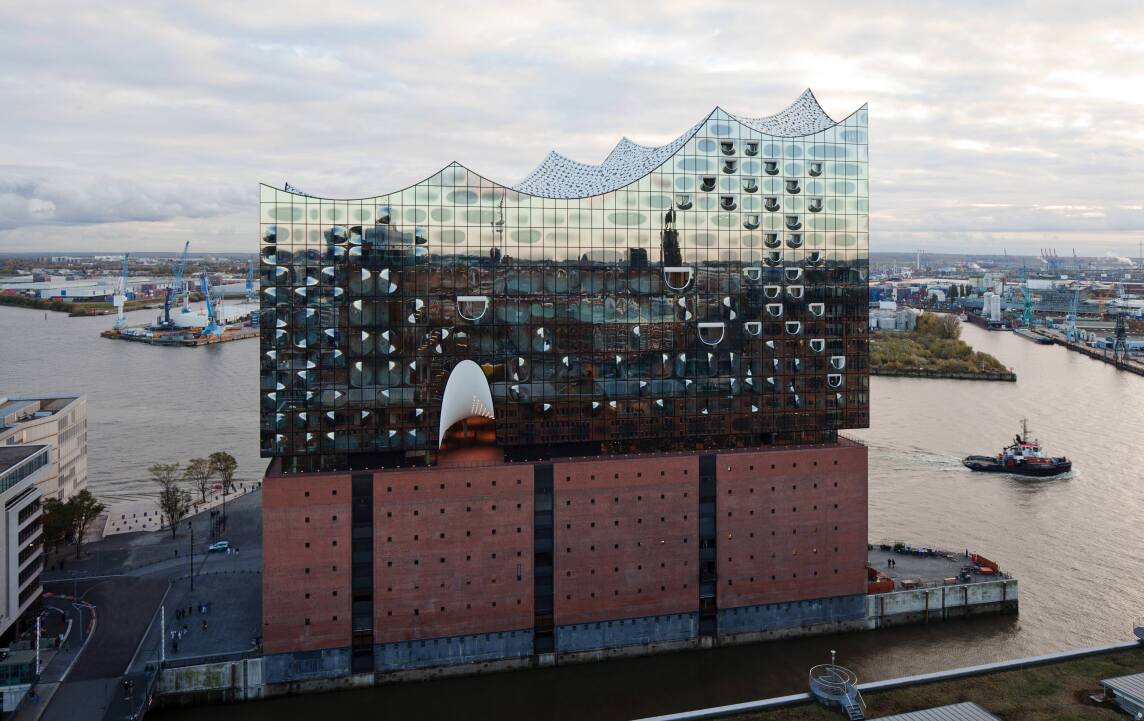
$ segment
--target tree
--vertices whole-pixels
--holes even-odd
[[[237,466],[237,461],[232,455],[224,451],[219,451],[211,454],[209,460],[213,470],[219,476],[222,481],[223,489],[223,494],[229,494],[232,482]]]
[[[196,458],[190,460],[187,467],[184,472],[184,478],[192,483],[192,486],[197,488],[200,492],[202,502],[205,503],[207,493],[210,488],[210,481],[214,473],[214,469],[210,460],[202,458]]]
[[[74,543],[76,547],[76,558],[79,559],[87,528],[93,520],[106,510],[106,506],[98,501],[86,488],[68,499],[64,506],[70,506],[69,513]]]
[[[189,513],[191,502],[191,494],[179,485],[178,477],[180,468],[179,464],[155,464],[149,468],[153,480],[160,486],[157,499],[160,511],[163,517],[170,526],[173,539],[175,536],[178,522]]]
[[[43,500],[41,522],[43,530],[43,538],[45,546],[50,544],[55,550],[62,543],[70,542],[73,525],[71,517],[72,506],[53,498]]]

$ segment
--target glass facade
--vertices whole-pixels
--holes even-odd
[[[262,345],[261,350],[262,455],[283,457],[285,472],[433,462],[438,449],[443,396],[452,369],[466,359],[481,366],[494,407],[473,401],[472,414],[494,418],[496,442],[510,457],[752,446],[830,440],[838,430],[868,425],[867,368],[868,167],[866,107],[837,124],[822,113],[806,122],[789,114],[809,112],[797,104],[783,114],[752,120],[717,110],[670,145],[647,149],[624,140],[602,166],[584,166],[552,156],[515,189],[486,179],[456,163],[405,190],[358,200],[332,200],[261,186]]]

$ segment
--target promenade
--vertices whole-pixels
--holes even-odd
[[[113,535],[85,546],[83,559],[57,559],[44,574],[46,604],[76,617],[75,638],[69,639],[67,652],[61,652],[46,663],[38,687],[39,703],[24,702],[14,721],[100,721],[114,706],[115,712],[134,713],[145,702],[145,689],[140,687],[152,675],[161,652],[169,663],[189,662],[194,659],[249,652],[255,648],[261,629],[261,489],[227,500],[227,529],[212,536],[212,515],[204,512],[180,523],[176,536],[165,530]],[[207,547],[216,540],[227,540],[238,553],[208,552]],[[159,610],[165,608],[167,635],[162,651]],[[176,651],[169,632],[173,629],[182,633]],[[122,682],[129,673],[134,685],[127,687]],[[89,637],[83,636],[83,629],[93,627]],[[210,613],[198,611],[206,603]]]

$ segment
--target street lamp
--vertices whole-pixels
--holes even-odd
[[[190,533],[190,546],[188,555],[190,566],[190,590],[194,592],[194,565],[193,561],[194,545],[194,535],[193,522],[188,519],[188,526]]]

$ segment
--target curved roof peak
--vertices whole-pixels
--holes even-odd
[[[782,111],[769,116],[753,117],[738,115],[719,108],[728,115],[746,126],[764,133],[780,136],[799,136],[819,132],[837,124],[824,110],[818,102],[811,89],[807,88],[794,102]]]
[[[721,113],[749,128],[764,134],[782,137],[798,137],[820,132],[838,124],[820,106],[812,91],[808,87],[789,107],[770,116],[753,117],[736,115],[718,107],[674,140],[662,146],[643,146],[623,136],[599,165],[580,163],[553,151],[527,176],[511,189],[535,196],[561,198],[575,198],[602,194],[624,186],[644,176],[677,152],[716,113]]]

